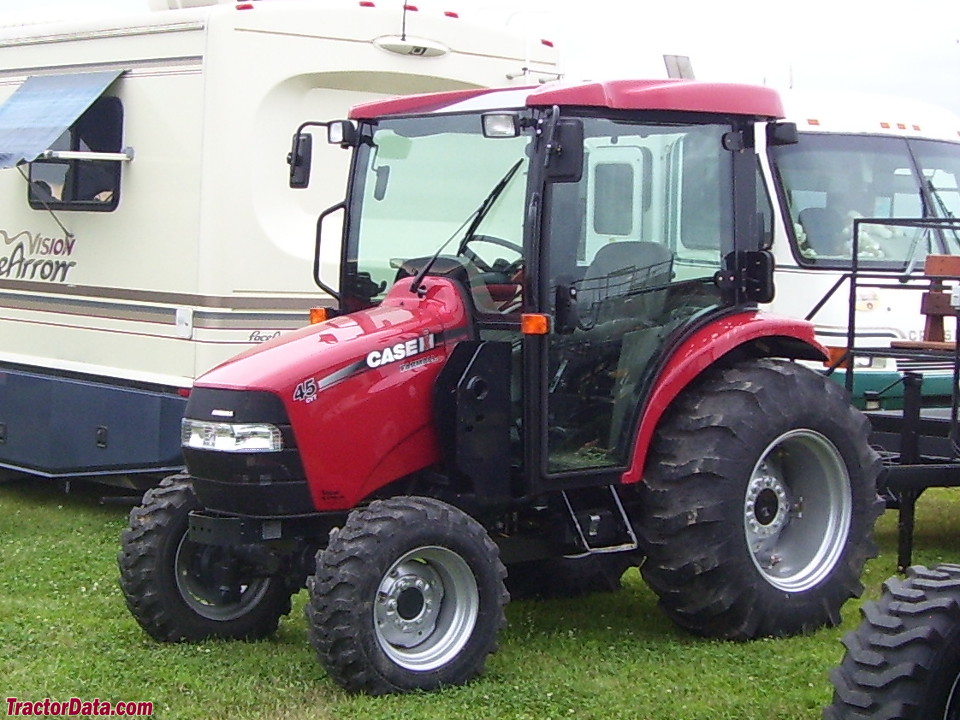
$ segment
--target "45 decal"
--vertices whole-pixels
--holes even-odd
[[[303,402],[310,403],[317,399],[318,387],[314,378],[308,378],[298,383],[293,394],[293,400]]]

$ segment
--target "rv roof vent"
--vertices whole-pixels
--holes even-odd
[[[152,10],[172,10],[210,6],[228,2],[232,4],[236,0],[149,0],[149,8]]]

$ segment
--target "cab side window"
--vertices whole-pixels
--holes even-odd
[[[37,160],[29,164],[29,184],[28,197],[29,205],[35,209],[74,210],[109,212],[115,210],[120,200],[121,162],[104,160],[54,158]],[[60,136],[50,149],[57,152],[120,153],[122,148],[123,109],[120,99],[115,97],[99,97],[69,129]]]

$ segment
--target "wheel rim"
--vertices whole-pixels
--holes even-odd
[[[960,684],[960,674],[954,680],[948,694],[943,717],[944,720],[960,720],[960,694],[958,691]]]
[[[444,547],[421,547],[405,554],[390,567],[379,583],[373,611],[376,636],[380,647],[391,660],[406,670],[429,671],[442,666],[454,658],[468,642],[479,614],[479,594],[476,579],[469,565],[458,553]]]
[[[770,443],[753,469],[747,488],[744,506],[744,526],[751,559],[761,574],[771,585],[788,592],[802,592],[815,586],[830,574],[844,550],[851,521],[852,503],[848,471],[842,457],[834,444],[820,433],[806,428],[785,433]]]
[[[269,589],[269,578],[262,578],[232,583],[227,586],[220,586],[217,581],[215,568],[224,558],[224,550],[214,546],[196,544],[183,536],[177,550],[175,566],[176,584],[182,599],[194,612],[206,619],[217,621],[230,621],[245,615],[260,602]]]

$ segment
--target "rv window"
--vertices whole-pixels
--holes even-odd
[[[59,160],[37,160],[29,164],[29,182],[28,199],[31,207],[37,209],[113,211],[119,204],[121,168],[121,162],[97,160]],[[118,97],[100,97],[86,111],[52,146],[51,150],[114,153],[121,152],[123,108]]]

